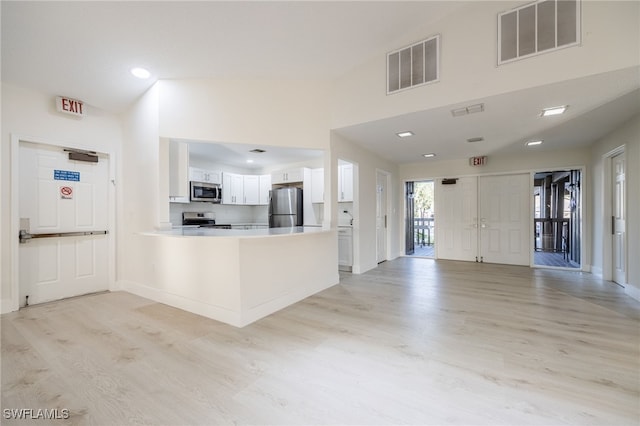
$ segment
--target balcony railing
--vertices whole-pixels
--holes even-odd
[[[534,218],[534,251],[569,253],[569,231],[570,219],[566,218],[551,219],[543,218]]]
[[[424,247],[425,245],[430,246],[434,244],[435,238],[435,225],[434,218],[414,218],[414,238],[415,244]]]

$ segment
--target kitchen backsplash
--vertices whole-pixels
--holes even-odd
[[[350,226],[354,224],[352,224],[353,206],[353,202],[339,202],[338,205],[338,226]],[[349,213],[344,213],[346,211]]]
[[[238,206],[208,203],[204,202],[196,202],[192,203],[170,203],[170,219],[173,226],[178,226],[182,224],[182,213],[186,211],[191,212],[214,212],[216,223],[221,224],[256,223],[268,223],[268,206]]]

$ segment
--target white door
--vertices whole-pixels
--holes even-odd
[[[20,227],[36,237],[40,234],[70,233],[108,231],[108,191],[109,167],[108,159],[100,157],[98,163],[68,160],[68,154],[62,148],[21,142],[19,149],[19,203]],[[28,298],[29,305],[108,289],[109,234],[100,235],[66,236],[31,239],[19,245],[19,270],[20,306],[24,306]]]
[[[475,261],[477,256],[478,231],[477,226],[477,177],[472,177],[458,178],[453,184],[443,184],[443,180],[436,181],[435,196],[437,201],[435,215],[436,225],[437,257],[443,259],[471,261]]]
[[[625,183],[625,155],[623,153],[612,157],[612,182],[613,186],[612,191],[612,227],[613,249],[612,253],[613,273],[613,281],[624,286],[626,282],[626,240],[625,236],[626,232]]]
[[[479,178],[479,201],[480,261],[494,263],[521,265],[529,265],[530,261],[530,174],[520,174],[518,175],[492,176],[483,176]]]
[[[376,230],[377,252],[377,262],[379,263],[387,260],[387,204],[386,200],[387,196],[386,191],[386,185],[387,175],[381,172],[377,172],[376,203]]]

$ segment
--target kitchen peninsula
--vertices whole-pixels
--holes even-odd
[[[141,241],[150,252],[144,254],[158,261],[153,265],[154,287],[128,283],[126,290],[147,298],[214,319],[238,327],[242,327],[338,283],[337,261],[335,247],[336,229],[317,227],[294,227],[244,230],[186,228],[144,233],[140,234]]]

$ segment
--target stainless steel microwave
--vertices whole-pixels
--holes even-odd
[[[220,184],[216,184],[203,182],[190,181],[190,200],[193,201],[209,202],[216,203],[221,203],[222,195],[222,188]]]

